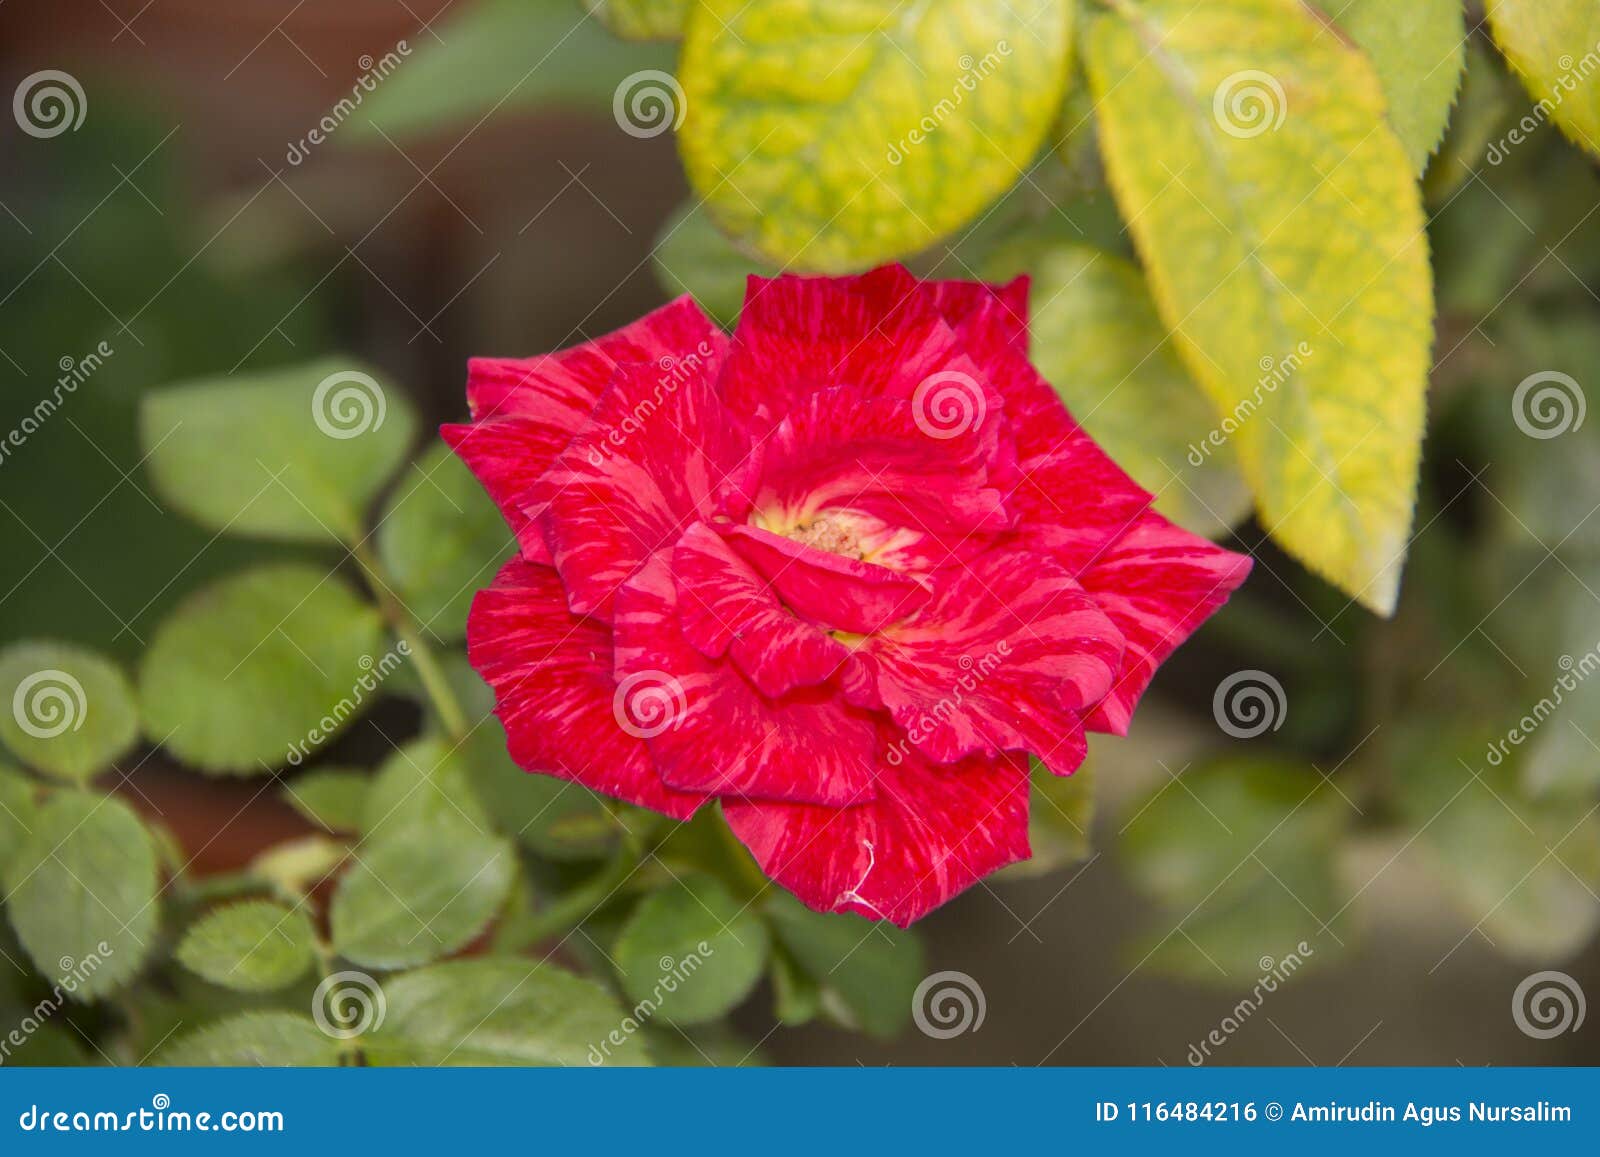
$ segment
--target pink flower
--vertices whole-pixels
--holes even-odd
[[[1245,579],[1250,562],[1175,527],[1077,425],[1027,359],[1026,280],[999,287],[963,282],[919,282],[897,265],[852,278],[751,278],[740,325],[730,339],[687,296],[602,339],[539,358],[473,360],[467,389],[474,422],[442,431],[511,521],[522,549],[474,603],[468,630],[470,660],[493,689],[516,762],[682,820],[713,799],[765,872],[819,911],[851,910],[905,926],[999,867],[1028,856],[1029,754],[1062,776],[1082,763],[1087,729],[1122,734],[1157,666]]]

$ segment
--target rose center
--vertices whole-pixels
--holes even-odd
[[[786,535],[794,541],[832,554],[863,561],[865,553],[860,537],[853,529],[841,521],[819,516],[809,521],[798,524]]]

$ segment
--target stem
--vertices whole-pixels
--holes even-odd
[[[364,540],[351,547],[351,553],[362,569],[369,588],[377,599],[389,625],[406,644],[423,687],[450,738],[459,743],[469,734],[465,711],[445,675],[432,648],[424,640],[421,626],[409,609],[393,593],[393,582]]]
[[[559,936],[563,937],[606,904],[636,870],[643,857],[645,843],[625,833],[623,844],[610,862],[595,875],[533,917],[517,936],[518,943],[505,946],[512,952]]]

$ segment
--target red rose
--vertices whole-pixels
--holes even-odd
[[[738,330],[728,338],[686,296],[597,341],[534,359],[474,359],[467,388],[474,422],[442,431],[511,521],[522,549],[474,603],[468,630],[470,660],[492,687],[516,762],[681,819],[713,799],[765,871],[816,910],[852,910],[905,926],[999,867],[1028,856],[1028,754],[1065,776],[1084,759],[1086,729],[1122,734],[1156,667],[1245,579],[1250,562],[1175,527],[1077,425],[1026,357],[1026,283],[919,282],[899,266],[852,278],[752,278]]]

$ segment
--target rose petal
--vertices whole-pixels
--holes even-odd
[[[680,625],[686,638],[709,659],[731,654],[733,661],[764,695],[774,699],[796,688],[827,682],[850,657],[847,648],[811,623],[801,621],[780,604],[760,577],[710,528],[698,522],[687,530],[673,551],[672,566]]]
[[[884,525],[902,530],[895,557],[932,569],[957,555],[968,557],[981,551],[991,536],[1011,525],[1000,492],[988,486],[988,465],[996,451],[999,421],[984,421],[984,401],[973,364],[960,358],[948,372],[973,385],[952,382],[950,389],[971,420],[943,426],[932,424],[925,411],[936,402],[862,397],[852,390],[827,390],[811,395],[781,421],[767,442],[754,507],[763,524],[808,522],[827,512],[863,512]]]
[[[876,801],[846,808],[757,801],[724,801],[724,814],[733,832],[750,850],[763,870],[813,909],[825,912],[851,911],[906,927],[999,867],[1028,857],[1028,773],[1025,759],[973,760],[954,766],[930,765],[911,751],[896,765],[885,764],[878,772]]]
[[[746,487],[745,473],[755,468],[746,436],[724,408],[714,386],[717,359],[683,356],[667,370],[656,364],[620,366],[589,423],[558,456],[536,485],[530,513],[536,515],[575,612],[609,617],[615,591],[646,558],[674,544],[690,521],[709,516],[728,491]]]
[[[619,364],[655,363],[664,358],[680,358],[706,339],[713,344],[712,354],[720,357],[726,345],[726,336],[706,322],[705,316],[690,296],[685,295],[618,330],[559,352],[527,358],[474,358],[469,363],[467,394],[473,420],[512,416],[528,418],[564,429],[569,437],[583,426]]]
[[[957,331],[972,356],[981,362],[1002,346],[1024,356],[1028,353],[1029,288],[1031,280],[1024,274],[1002,285],[969,281],[945,280],[922,283],[924,290],[930,294],[935,307]]]
[[[555,427],[522,418],[500,418],[471,424],[448,424],[440,427],[441,436],[475,475],[516,536],[523,555],[530,562],[549,564],[550,557],[541,532],[524,508],[531,498],[534,484],[556,452],[570,440],[571,435]]]
[[[665,782],[679,788],[728,795],[836,805],[873,798],[874,728],[866,715],[849,707],[830,689],[813,687],[773,701],[764,697],[728,662],[708,658],[686,639],[679,624],[676,590],[666,563],[655,558],[623,586],[616,603],[615,673],[620,687],[666,688],[671,704],[667,718],[659,719],[647,737],[654,764]]]
[[[1152,511],[1080,576],[1084,586],[1128,641],[1122,670],[1108,695],[1085,720],[1089,728],[1125,736],[1134,708],[1160,665],[1246,580],[1254,560],[1223,549],[1176,526]]]
[[[552,569],[513,559],[502,568],[493,585],[476,596],[468,621],[468,655],[473,666],[496,693],[496,712],[507,733],[510,756],[524,769],[574,780],[602,793],[684,820],[692,815],[707,796],[668,788],[654,771],[644,741],[620,727],[616,713],[617,686],[612,675],[612,635],[605,623],[575,616],[567,608],[559,579]]]
[[[863,397],[882,395],[909,399],[919,383],[962,355],[961,342],[930,301],[918,293],[916,280],[901,266],[887,266],[857,277],[835,278],[786,275],[771,279],[751,277],[721,387],[731,409],[752,422],[763,409],[777,421],[813,392],[846,385]]]
[[[808,619],[825,627],[860,634],[870,633],[914,613],[930,597],[927,587],[912,576],[889,568],[820,550],[755,526],[739,525],[721,529],[735,551],[768,582],[787,606]]]
[[[943,574],[931,602],[914,618],[865,640],[852,659],[864,669],[866,691],[851,683],[851,694],[872,696],[865,705],[886,708],[914,746],[931,759],[947,763],[974,753],[993,755],[1006,750],[1032,751],[1056,774],[1071,774],[1086,753],[1080,714],[1105,697],[1120,669],[1124,644],[1122,634],[1089,593],[1049,558],[1009,552],[992,554]]]

